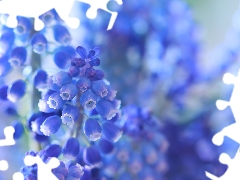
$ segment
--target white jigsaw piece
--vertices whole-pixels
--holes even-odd
[[[107,29],[108,30],[112,29],[113,26],[115,22],[118,15],[118,13],[116,12],[110,11],[107,7],[108,2],[112,0],[76,0],[90,5],[91,7],[87,10],[86,15],[89,19],[95,19],[97,17],[97,13],[98,9],[101,9],[111,14],[111,16]],[[122,5],[123,4],[122,0],[114,0],[120,5]]]
[[[233,159],[231,159],[229,155],[225,153],[222,153],[219,158],[219,161],[223,164],[224,164],[228,165],[228,168],[226,172],[222,176],[218,177],[208,172],[205,172],[207,177],[211,179],[212,180],[239,180],[240,178],[240,173],[239,169],[240,165],[240,156],[239,151],[240,149],[238,149],[238,151]]]
[[[12,126],[8,126],[6,127],[5,127],[3,131],[4,131],[5,139],[0,139],[0,146],[10,146],[15,144],[15,141],[13,137],[15,130]],[[0,171],[6,171],[8,168],[8,162],[5,160],[0,160]]]
[[[224,128],[213,136],[212,141],[215,145],[219,146],[223,144],[224,138],[224,137],[228,137],[240,144],[240,109],[239,111],[240,103],[240,69],[237,76],[235,76],[232,74],[228,73],[224,74],[223,78],[223,82],[226,84],[234,84],[234,87],[229,101],[219,100],[216,101],[216,105],[219,110],[223,110],[227,108],[229,106],[232,110],[233,115],[235,119],[235,123],[232,124]],[[219,160],[222,164],[226,164],[228,165],[228,169],[225,173],[225,174],[220,177],[217,177],[206,171],[206,173],[205,171],[207,177],[213,180],[236,180],[240,179],[240,173],[239,169],[240,165],[240,158],[239,149],[238,151],[233,159],[230,158],[226,153],[222,153],[220,156]]]
[[[8,27],[15,28],[17,25],[17,16],[29,17],[30,18],[35,18],[34,26],[35,30],[39,31],[40,30],[44,27],[44,23],[39,19],[39,16],[50,10],[54,8],[57,12],[61,19],[62,19],[72,28],[76,28],[78,27],[80,23],[79,19],[69,17],[73,4],[76,0],[1,0],[0,3],[0,14],[8,14],[9,16],[7,20],[6,24]]]
[[[57,168],[60,164],[59,160],[56,158],[52,157],[46,165],[38,155],[36,156],[27,155],[24,159],[24,161],[25,165],[30,166],[37,164],[38,166],[38,175],[37,179],[40,180],[58,180],[58,178],[52,173],[52,169]]]
[[[10,146],[15,144],[15,141],[13,137],[15,130],[12,126],[8,126],[4,128],[4,131],[5,139],[0,139],[0,146]]]

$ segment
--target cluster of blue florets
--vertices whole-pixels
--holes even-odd
[[[164,135],[161,132],[162,126],[159,119],[153,116],[153,114],[147,109],[138,107],[134,105],[130,105],[123,108],[123,114],[120,123],[123,128],[123,136],[116,144],[116,151],[109,156],[104,159],[104,167],[101,171],[102,175],[108,179],[116,177],[120,179],[157,179],[162,178],[167,171],[168,167],[167,159],[165,159],[165,155],[167,151],[168,147],[168,142]]]
[[[68,30],[58,18],[54,11],[49,11],[40,17],[43,21],[46,27],[42,31],[35,33],[31,32],[32,27],[32,23],[30,19],[23,17],[18,17],[18,26],[14,29],[4,27],[0,40],[2,46],[0,60],[0,75],[5,76],[17,69],[25,67],[27,74],[21,79],[19,79],[8,85],[4,83],[0,88],[0,100],[3,101],[17,103],[26,95],[28,90],[31,85],[40,92],[40,98],[37,104],[38,110],[34,108],[27,118],[19,116],[16,110],[16,116],[22,121],[15,121],[12,125],[15,129],[14,139],[19,139],[25,131],[39,144],[38,152],[32,151],[27,152],[26,155],[39,156],[46,163],[53,157],[59,158],[61,162],[60,166],[52,171],[60,180],[86,179],[90,179],[97,175],[94,169],[102,167],[102,157],[110,153],[114,150],[114,143],[118,141],[122,134],[122,130],[118,123],[121,113],[120,111],[121,101],[116,99],[116,92],[105,78],[102,70],[96,68],[101,62],[98,56],[101,50],[97,47],[87,51],[84,47],[79,46],[75,49],[70,45],[72,38]],[[44,69],[37,65],[37,69],[34,69],[36,56],[42,58],[51,56],[55,65],[59,70],[55,73]],[[25,179],[32,180],[37,179],[37,165],[21,167],[21,171],[24,175]],[[52,27],[52,36],[48,31]],[[52,37],[54,42],[49,42]],[[56,140],[56,142],[52,144],[52,140]],[[32,66],[29,71],[29,65]]]

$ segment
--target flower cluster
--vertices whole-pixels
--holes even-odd
[[[114,143],[118,141],[122,134],[122,130],[117,123],[121,114],[120,111],[121,101],[115,98],[117,93],[106,79],[104,79],[104,72],[97,68],[101,62],[98,56],[101,50],[97,47],[88,51],[83,47],[79,45],[76,49],[71,46],[72,37],[69,32],[53,9],[40,17],[45,24],[45,28],[39,32],[31,32],[33,24],[30,19],[23,17],[18,17],[18,25],[15,29],[11,29],[4,26],[0,39],[1,45],[0,66],[1,76],[5,76],[18,70],[23,68],[23,79],[18,79],[9,85],[3,84],[0,88],[0,100],[3,101],[16,103],[27,94],[27,90],[32,88],[32,108],[27,118],[17,113],[14,114],[22,121],[14,121],[12,125],[15,129],[14,139],[20,138],[24,131],[33,138],[38,145],[37,151],[30,151],[25,155],[40,156],[46,164],[52,157],[58,157],[61,161],[61,165],[52,172],[60,179],[91,179],[93,169],[102,165],[102,157],[114,150]],[[37,179],[37,165],[25,166],[20,170],[24,175],[25,179]],[[55,73],[51,72],[51,66],[59,70]],[[48,60],[49,66],[45,68],[43,67]],[[55,139],[57,143],[52,142]]]
[[[140,108],[134,105],[123,107],[123,116],[120,123],[123,128],[123,136],[116,144],[116,151],[109,156],[104,159],[105,168],[101,169],[101,175],[109,179],[116,177],[119,179],[158,179],[164,176],[168,169],[168,164],[165,155],[167,151],[168,147],[168,141],[165,137],[162,132],[162,126],[158,119],[156,119],[150,111],[144,108]]]

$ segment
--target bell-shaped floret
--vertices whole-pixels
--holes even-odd
[[[9,63],[12,65],[10,66],[16,67],[21,66],[25,63],[27,56],[27,52],[25,47],[16,47],[12,50],[11,55],[9,61]]]
[[[47,41],[46,37],[41,33],[37,33],[33,35],[31,42],[32,47],[34,52],[38,54],[41,54],[46,51],[48,41],[47,43]]]
[[[18,16],[17,19],[17,26],[14,30],[14,31],[16,34],[21,36],[22,35],[29,33],[32,27],[32,24],[30,19],[25,17]]]
[[[71,159],[75,158],[79,153],[80,149],[80,146],[78,140],[75,138],[69,138],[65,143],[63,146],[62,151],[62,152],[64,156],[65,157]]]
[[[62,123],[62,121],[60,117],[56,115],[52,116],[51,116],[46,119],[40,127],[41,132],[46,136],[50,136],[52,134],[56,133],[59,129]]]
[[[55,50],[54,58],[54,62],[58,68],[63,69],[67,69],[71,64],[71,59],[73,59],[76,55],[76,53],[73,47],[71,46],[62,46],[56,49]]]
[[[88,90],[81,95],[80,100],[81,105],[88,110],[91,110],[95,108],[96,106],[97,97],[90,89]]]
[[[100,115],[108,120],[110,120],[116,115],[117,111],[114,107],[112,103],[112,102],[102,99],[98,101],[96,106],[96,110]]]
[[[77,121],[79,117],[80,113],[78,108],[75,106],[69,105],[67,106],[63,109],[61,119],[62,119],[62,123],[65,124],[70,125]]]
[[[31,130],[36,133],[40,135],[44,135],[43,134],[40,130],[40,127],[46,119],[46,117],[42,116],[39,117],[35,119],[35,120],[31,122]]]
[[[44,148],[45,152],[48,157],[57,157],[55,158],[59,157],[60,153],[61,155],[62,150],[61,146],[57,144],[51,144],[49,145]]]
[[[67,84],[71,83],[72,79],[72,78],[68,73],[64,71],[61,71],[56,74],[52,76],[53,83],[56,84],[61,87]]]
[[[112,143],[105,139],[101,138],[98,142],[97,146],[98,146],[99,149],[102,154],[108,154],[112,152],[113,152],[114,147]]]
[[[60,43],[65,46],[69,45],[72,39],[70,34],[67,28],[62,25],[58,24],[53,27],[54,36],[55,40],[59,42]]]
[[[77,88],[75,84],[66,84],[68,85],[64,85],[60,90],[60,96],[61,96],[63,100],[72,100],[76,95],[78,91],[77,92]]]
[[[97,147],[91,146],[89,147],[84,149],[83,154],[83,159],[85,162],[86,163],[90,166],[93,167],[98,167],[100,166],[102,162],[101,161],[101,157],[99,151],[95,148]]]
[[[94,93],[99,96],[103,98],[103,97],[107,96],[108,92],[106,85],[102,80],[97,80],[99,81],[94,81],[92,82],[92,86],[91,88]]]
[[[10,101],[15,102],[22,98],[25,95],[27,87],[25,86],[27,86],[25,81],[23,80],[18,80],[14,82],[13,83],[8,89],[8,95],[7,97]]]
[[[120,127],[119,127],[115,124],[111,122],[107,121],[108,122],[104,122],[102,125],[102,133],[107,140],[111,142],[116,142],[120,139],[122,135],[122,131]]]
[[[76,83],[77,89],[81,91],[82,92],[84,92],[88,90],[91,86],[91,82],[88,78],[84,77],[80,77]]]
[[[47,87],[47,82],[48,76],[46,72],[44,70],[40,69],[36,71],[33,76],[33,83],[36,88],[40,90],[46,89]]]
[[[50,108],[56,109],[60,109],[64,106],[65,102],[60,95],[60,92],[56,91],[58,92],[53,93],[49,98],[47,102]]]
[[[106,96],[103,98],[107,100],[113,101],[116,96],[117,91],[113,89],[113,87],[109,85],[106,85],[107,90],[108,92]]]
[[[95,141],[99,139],[100,139],[102,134],[101,133],[102,130],[100,125],[97,120],[98,119],[94,119],[90,118],[91,119],[87,119],[84,125],[83,129],[85,134],[89,139],[91,141]]]

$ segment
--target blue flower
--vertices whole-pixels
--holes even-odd
[[[46,51],[48,41],[47,43],[47,41],[46,37],[41,33],[37,33],[33,35],[31,42],[32,47],[34,52],[40,54],[41,54]]]
[[[94,93],[102,98],[106,96],[107,96],[108,92],[107,87],[106,89],[106,84],[101,80],[97,80],[99,81],[94,81],[92,82],[92,86],[91,88]]]
[[[44,135],[43,134],[40,130],[40,127],[46,119],[46,117],[42,116],[39,117],[35,119],[35,120],[31,122],[31,130],[36,133],[40,135]]]
[[[16,67],[21,66],[25,63],[27,56],[27,52],[25,47],[16,47],[12,50],[11,54],[11,58],[10,56],[9,63],[12,65],[10,66]]]
[[[6,85],[4,85],[0,87],[0,100],[4,101],[9,100],[7,98],[8,86]]]
[[[88,110],[91,110],[95,108],[96,106],[97,97],[90,89],[88,90],[81,95],[80,100],[81,105]]]
[[[61,119],[62,119],[62,123],[65,124],[70,125],[77,121],[79,117],[80,113],[78,108],[76,106],[68,105],[63,109]]]
[[[97,119],[95,119],[89,118],[91,119],[87,119],[84,125],[83,129],[85,134],[89,139],[91,141],[95,141],[101,138],[101,127],[98,122]]]
[[[77,88],[75,84],[68,84],[64,86],[60,89],[60,96],[61,96],[63,100],[71,100],[76,96],[77,92]]]
[[[32,27],[32,24],[30,19],[25,17],[22,17],[18,16],[17,19],[17,26],[14,30],[14,32],[18,35],[23,35],[29,33]]]
[[[59,129],[62,123],[62,121],[60,117],[56,115],[52,116],[51,116],[46,119],[40,127],[40,131],[46,136],[50,136],[52,134],[56,133]]]
[[[98,101],[97,100],[96,110],[100,115],[108,120],[110,120],[116,115],[117,111],[114,107],[112,103],[109,101],[102,99]]]
[[[72,39],[70,34],[66,27],[65,27],[62,25],[58,24],[53,27],[54,36],[55,40],[59,42],[60,43],[65,46],[69,45]]]
[[[110,141],[111,142],[116,142],[120,139],[122,135],[122,131],[119,126],[118,126],[111,122],[106,121],[106,123],[105,121],[102,125],[102,133],[106,139]]]
[[[27,87],[25,86],[27,86],[25,81],[22,80],[18,80],[14,82],[13,83],[8,89],[8,96],[7,96],[10,101],[15,102],[22,98],[25,95]]]
[[[75,77],[79,75],[80,71],[78,67],[74,66],[70,66],[68,69],[68,74],[73,77]]]
[[[114,145],[110,142],[105,139],[101,138],[98,142],[97,145],[99,149],[102,154],[108,154],[112,153],[114,149]]]
[[[79,91],[80,90],[82,92],[84,92],[88,90],[91,86],[91,82],[88,78],[84,77],[80,77],[76,83],[76,85]]]
[[[41,69],[40,69],[36,71],[33,76],[33,83],[36,88],[40,90],[46,89],[47,87],[47,82],[48,76],[46,72],[47,71],[45,71]]]
[[[50,108],[56,109],[60,109],[64,106],[65,102],[62,98],[59,91],[58,91],[54,93],[49,97],[49,98],[47,102]]]
[[[14,43],[15,37],[14,33],[12,31],[9,31],[5,32],[1,35],[0,40],[0,58],[3,55],[7,54],[11,49]]]
[[[76,53],[73,47],[69,46],[62,46],[60,47],[56,49],[55,48],[54,58],[54,62],[57,66],[58,68],[62,69],[66,69],[70,66],[71,62],[71,59],[75,59],[74,58],[76,55]]]
[[[71,159],[75,158],[79,153],[80,149],[80,146],[78,140],[75,138],[69,138],[65,143],[63,146],[62,151],[62,152],[64,156],[65,157]]]
[[[87,163],[89,166],[94,167],[98,167],[100,166],[102,162],[101,161],[101,157],[98,150],[97,151],[96,147],[92,146],[89,147],[84,149],[83,154],[83,158],[86,164]]]
[[[64,71],[61,71],[56,74],[52,76],[52,80],[54,84],[59,85],[57,86],[61,87],[67,84],[71,83],[72,79],[72,78],[68,73]]]
[[[62,152],[62,149],[60,145],[56,144],[51,144],[49,145],[44,148],[45,152],[48,157],[57,157],[55,158],[59,157]]]

